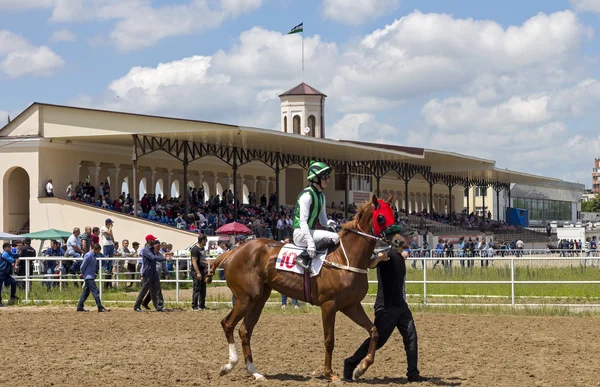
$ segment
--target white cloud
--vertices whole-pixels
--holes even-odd
[[[324,0],[323,7],[323,13],[326,18],[345,24],[352,25],[359,25],[376,19],[387,12],[394,10],[399,6],[399,0]]]
[[[571,5],[577,10],[580,11],[585,11],[600,12],[600,0],[570,0]]]
[[[65,65],[64,60],[47,46],[34,46],[25,38],[17,34],[4,30],[0,30],[0,75],[4,74],[9,77],[15,78],[26,75],[48,76]]]
[[[385,27],[372,32],[361,39],[340,45],[322,40],[318,35],[305,38],[306,82],[328,94],[326,117],[328,137],[404,144],[444,149],[498,160],[499,166],[560,177],[574,171],[589,170],[588,161],[580,159],[597,150],[581,149],[580,141],[568,142],[580,135],[587,139],[584,128],[577,131],[570,121],[597,110],[600,99],[600,82],[585,77],[588,64],[578,48],[591,34],[571,11],[535,15],[521,25],[504,27],[495,22],[456,18],[441,14],[425,14],[415,11]],[[256,27],[242,33],[233,47],[204,56],[195,56],[149,67],[136,67],[109,85],[105,95],[93,97],[83,96],[72,102],[84,105],[119,110],[187,117],[275,129],[279,127],[279,93],[300,82],[300,37]],[[559,167],[548,160],[558,153]]]
[[[67,29],[59,29],[61,30],[56,30],[51,37],[51,41],[56,42],[73,42],[77,41],[77,35],[71,31]]]
[[[105,96],[90,100],[84,96],[77,98],[75,103],[112,109],[161,114],[176,115],[272,128],[279,127],[279,94],[300,81],[301,77],[300,66],[301,62],[300,37],[266,30],[256,27],[241,33],[239,43],[227,51],[218,51],[211,56],[195,56],[157,65],[156,67],[135,67],[122,77],[110,83]],[[314,84],[324,84],[332,77],[338,52],[335,44],[324,42],[318,37],[304,38],[307,73]]]
[[[57,23],[76,23],[95,21],[115,21],[107,39],[121,51],[131,51],[153,46],[163,38],[194,34],[220,25],[226,20],[257,9],[262,5],[263,0],[189,0],[170,3],[160,6],[153,6],[153,0],[0,0],[0,9],[21,10],[36,8],[49,8],[53,10],[49,21]],[[105,37],[96,37],[94,41],[103,41]]]
[[[350,114],[346,114],[332,125],[327,131],[327,137],[329,138],[349,140],[364,141],[376,143],[390,143],[390,139],[392,139],[399,134],[398,129],[391,125],[379,122],[374,114],[366,113],[354,113]]]
[[[567,61],[576,53],[582,39],[589,34],[589,30],[578,21],[575,14],[569,11],[559,12],[549,15],[539,14],[526,21],[523,25],[504,28],[496,22],[467,19],[457,19],[445,14],[426,14],[416,11],[368,35],[356,47],[350,47],[345,53],[339,74],[342,79],[339,83],[349,85],[355,92],[353,96],[367,95],[396,101],[438,91],[456,89],[481,74],[504,75],[512,76],[521,71],[532,68],[548,68],[560,66]]]
[[[13,10],[33,9],[38,8],[49,8],[53,6],[56,0],[0,0],[0,9]]]

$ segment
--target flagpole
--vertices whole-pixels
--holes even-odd
[[[303,30],[301,34],[302,36],[302,82],[304,82],[304,52],[303,35]]]

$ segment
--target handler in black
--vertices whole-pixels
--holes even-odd
[[[205,304],[206,296],[206,278],[208,267],[205,254],[205,246],[207,242],[207,236],[203,234],[198,236],[196,245],[191,250],[192,263],[191,274],[193,281],[192,306],[192,310],[197,311],[205,310],[206,308]]]
[[[404,248],[404,239],[395,229],[393,234],[388,235],[388,238],[393,238],[391,242],[392,246],[388,253],[389,260],[380,262],[377,267],[378,291],[375,306],[375,319],[374,323],[378,331],[379,340],[377,345],[377,349],[381,348],[387,341],[396,327],[402,336],[407,358],[407,374],[408,382],[421,382],[430,380],[421,376],[417,367],[418,359],[417,333],[412,314],[405,300],[405,284],[406,268],[405,261],[410,251]],[[356,351],[354,355],[344,360],[344,379],[353,380],[353,372],[363,358],[367,355],[370,342],[368,338]]]

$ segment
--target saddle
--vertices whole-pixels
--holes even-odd
[[[305,301],[312,304],[311,299],[311,278],[319,274],[328,252],[328,249],[318,251],[315,257],[310,262],[310,270],[305,270],[304,268],[297,264],[297,257],[302,254],[306,254],[306,248],[294,245],[295,244],[285,244],[281,249],[278,255],[275,265],[277,270],[292,272],[303,276],[303,282]],[[271,247],[279,247],[280,245],[272,244]]]

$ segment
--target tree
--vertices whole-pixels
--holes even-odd
[[[585,202],[582,203],[582,212],[600,212],[600,193],[599,193],[595,195],[595,196],[592,200]]]

